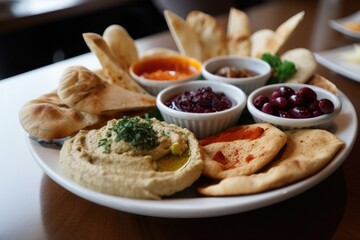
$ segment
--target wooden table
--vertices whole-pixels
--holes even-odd
[[[0,157],[2,165],[0,169],[0,239],[342,239],[360,239],[360,163],[359,159],[360,153],[359,142],[357,138],[354,148],[341,167],[319,184],[305,192],[285,201],[263,208],[226,216],[203,218],[164,218],[136,215],[101,206],[81,198],[64,189],[43,173],[30,154],[25,139],[26,137],[18,121],[18,109],[27,101],[55,89],[60,75],[67,66],[82,64],[92,69],[98,68],[99,64],[93,54],[86,54],[68,60],[0,81],[1,137],[0,142]],[[274,29],[285,20],[296,13],[304,10],[306,14],[304,20],[286,45],[286,49],[304,47],[314,51],[331,49],[357,42],[336,32],[329,27],[328,20],[346,16],[360,9],[360,1],[303,1],[272,1],[246,10],[251,19],[253,31],[265,28]],[[359,92],[360,88],[359,83],[339,75],[319,65],[317,72],[332,80],[345,95],[349,98],[359,114],[360,104]],[[163,47],[176,48],[170,35],[166,32],[136,41],[140,51],[154,47]]]

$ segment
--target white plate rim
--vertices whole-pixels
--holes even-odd
[[[309,189],[322,181],[340,167],[351,151],[355,142],[357,134],[357,116],[354,107],[348,98],[342,93],[339,94],[343,106],[340,114],[335,122],[336,129],[334,133],[345,142],[345,146],[328,165],[315,175],[293,184],[277,189],[253,195],[226,197],[206,197],[166,199],[160,200],[153,200],[133,199],[109,195],[97,192],[82,186],[73,181],[63,174],[58,166],[59,151],[54,149],[45,148],[30,138],[26,134],[26,141],[30,151],[34,159],[40,167],[50,178],[69,191],[80,197],[103,206],[135,214],[155,217],[178,218],[192,218],[213,217],[239,213],[261,208],[267,206],[283,201],[301,193]]]
[[[349,62],[343,59],[341,59],[341,55],[354,51],[354,44],[350,44],[352,45],[348,45],[333,49],[314,53],[317,62],[331,70],[339,74],[356,81],[360,83],[360,74],[355,71],[358,70],[359,72],[359,66],[354,63]]]
[[[329,20],[329,25],[335,30],[349,37],[357,39],[360,39],[360,33],[355,32],[348,29],[344,26],[344,23],[351,21],[360,21],[360,11],[358,11],[348,16],[342,18],[331,20]]]

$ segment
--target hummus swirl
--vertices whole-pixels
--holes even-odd
[[[193,133],[186,129],[172,124],[168,124],[153,118],[151,121],[152,128],[157,132],[157,139],[158,143],[156,147],[146,150],[133,147],[130,143],[121,140],[117,142],[113,141],[115,137],[111,136],[111,145],[108,152],[105,152],[103,147],[99,145],[99,141],[105,137],[109,129],[116,124],[116,120],[109,121],[106,126],[96,130],[82,130],[72,138],[65,142],[60,152],[60,167],[66,175],[75,181],[84,186],[100,192],[108,194],[134,198],[159,199],[163,196],[171,195],[186,188],[191,185],[194,181],[200,177],[203,166],[203,160],[198,142]],[[175,170],[160,170],[158,164],[160,161],[173,161],[173,157],[178,154],[187,156],[185,163]],[[170,156],[168,160],[166,156]]]

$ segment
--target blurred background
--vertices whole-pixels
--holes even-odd
[[[112,24],[119,24],[127,30],[132,38],[136,39],[160,32],[168,29],[163,14],[163,9],[169,9],[184,18],[190,10],[199,10],[212,15],[220,15],[228,12],[231,6],[243,9],[261,3],[266,0],[147,0],[0,0],[0,80],[34,69],[69,58],[88,52],[90,52],[84,41],[81,34],[85,32],[93,32],[102,34],[106,27]]]

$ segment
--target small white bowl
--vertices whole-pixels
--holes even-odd
[[[240,88],[248,95],[254,90],[262,86],[264,86],[271,75],[271,69],[270,65],[266,62],[260,59],[248,57],[234,56],[220,56],[209,59],[203,63],[202,70],[202,74],[205,79],[212,81],[222,82],[234,85]],[[250,70],[256,74],[255,76],[239,78],[234,78],[224,77],[216,74],[217,71],[223,67],[229,67],[244,68]]]
[[[246,95],[242,90],[234,86],[228,84],[209,81],[199,80],[180,84],[164,89],[157,95],[156,104],[162,116],[166,122],[175,124],[188,129],[193,132],[198,139],[202,139],[220,132],[228,128],[236,125],[246,105]],[[209,113],[194,113],[179,111],[167,107],[164,103],[174,97],[188,90],[196,90],[202,87],[211,87],[214,92],[222,92],[230,99],[233,104],[231,108],[221,111]]]
[[[248,96],[247,103],[247,107],[253,118],[255,122],[260,123],[266,122],[272,124],[277,127],[283,130],[287,130],[303,128],[313,128],[328,129],[332,125],[333,121],[339,114],[342,106],[341,102],[337,96],[326,90],[322,88],[307,84],[287,83],[281,84],[274,84],[265,86],[258,89],[254,91]],[[281,86],[287,86],[291,88],[296,91],[303,87],[309,87],[317,93],[317,98],[318,100],[326,98],[332,101],[334,105],[334,111],[329,114],[325,114],[317,117],[296,119],[294,118],[284,118],[268,114],[263,112],[255,107],[253,103],[254,99],[258,96],[262,94],[266,96],[270,97],[272,92]]]
[[[201,69],[202,65],[201,62],[195,59],[184,56],[178,55],[163,55],[159,56],[150,56],[139,60],[130,66],[129,71],[130,76],[137,82],[147,91],[151,94],[155,96],[163,89],[170,86],[180,83],[189,81],[199,79],[201,75]],[[148,79],[140,75],[145,73],[150,74],[155,72],[159,70],[166,71],[171,71],[174,73],[181,72],[181,69],[185,69],[190,72],[187,75],[175,80],[167,79]]]

